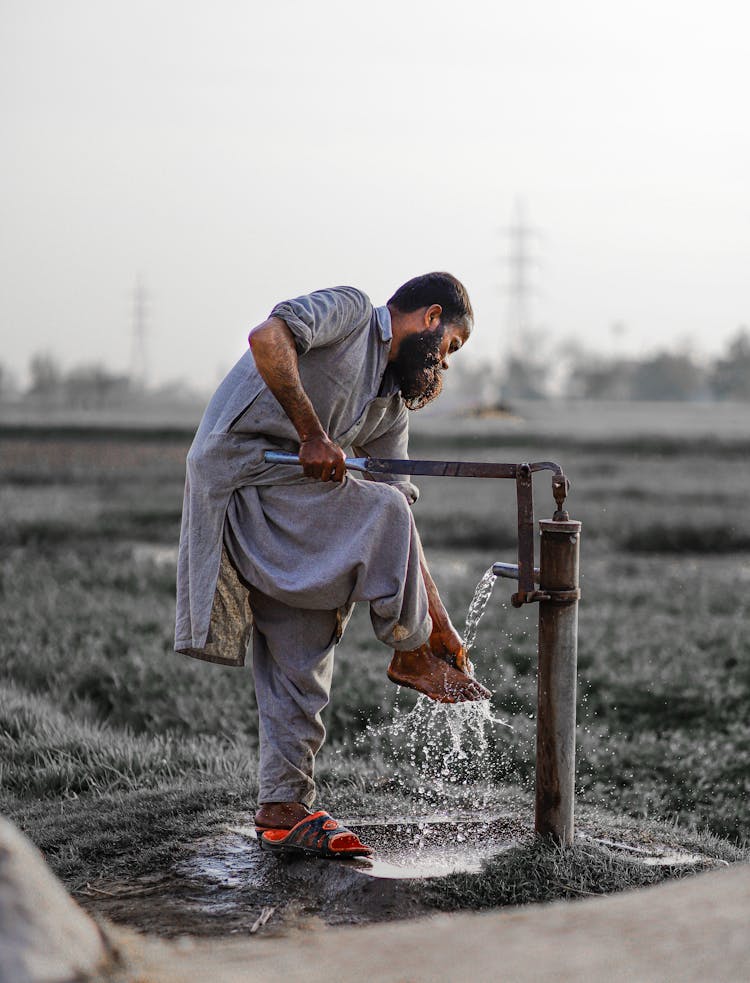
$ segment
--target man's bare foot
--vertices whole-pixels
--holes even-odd
[[[425,644],[413,651],[395,651],[387,672],[388,678],[396,684],[417,690],[437,702],[452,703],[486,700],[492,695],[489,691],[474,679],[435,655],[431,651],[429,645]]]
[[[290,829],[311,813],[305,806],[297,802],[271,802],[269,803],[261,803],[255,815],[255,822],[257,826],[272,829]]]

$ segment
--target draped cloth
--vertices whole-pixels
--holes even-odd
[[[243,664],[253,624],[247,584],[295,608],[339,610],[341,631],[354,601],[379,599],[370,612],[377,635],[395,648],[412,648],[427,640],[430,628],[426,595],[418,568],[418,538],[408,504],[415,502],[419,491],[405,478],[390,474],[376,481],[347,476],[343,484],[306,479],[299,468],[264,463],[265,450],[299,451],[299,438],[285,412],[263,382],[249,349],[227,375],[210,401],[188,454],[177,575],[176,652],[235,667]],[[289,326],[297,349],[301,382],[330,438],[358,456],[407,458],[408,412],[388,367],[392,327],[387,307],[374,308],[365,294],[349,286],[319,291],[281,303],[271,311]]]

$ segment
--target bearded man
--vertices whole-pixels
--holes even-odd
[[[255,818],[261,847],[276,852],[305,852],[328,857],[372,852],[324,811],[311,811],[315,797],[314,762],[326,734],[320,716],[329,699],[334,651],[355,601],[368,602],[375,635],[393,651],[387,677],[440,702],[484,700],[491,694],[473,678],[464,650],[428,570],[410,508],[419,491],[399,475],[361,479],[345,474],[345,448],[360,456],[407,458],[408,414],[436,398],[451,357],[469,339],[474,317],[465,287],[449,273],[429,273],[406,282],[383,307],[374,307],[364,293],[349,286],[327,289],[278,304],[249,335],[250,347],[212,396],[189,453],[178,566],[178,593],[175,648],[179,652],[226,665],[242,665],[252,632],[254,678],[259,715],[260,764],[259,805]],[[302,468],[264,462],[267,450],[298,453]]]

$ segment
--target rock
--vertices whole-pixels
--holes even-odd
[[[98,926],[74,902],[58,879],[52,874],[39,851],[7,820],[0,816],[0,983],[71,983],[102,972],[112,960],[112,950]]]

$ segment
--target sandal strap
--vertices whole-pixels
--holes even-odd
[[[321,810],[303,819],[288,831],[281,841],[273,837],[276,842],[283,842],[284,846],[296,847],[313,852],[325,857],[337,855],[337,851],[329,845],[332,839],[342,834],[347,834],[356,838],[356,834],[330,816],[327,812]]]

